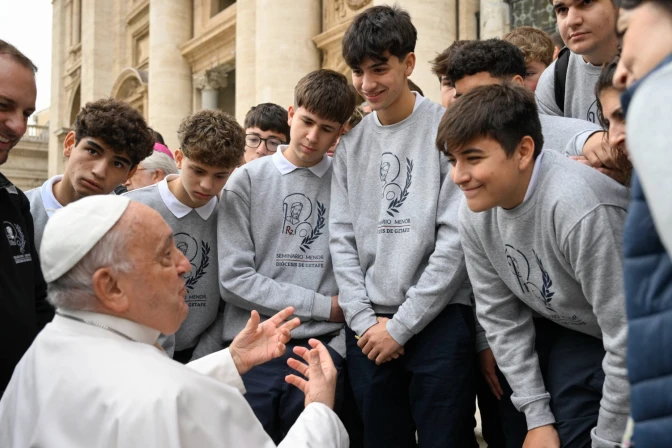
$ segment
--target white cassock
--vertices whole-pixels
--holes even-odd
[[[18,365],[0,403],[0,448],[51,447],[87,447],[200,448],[217,447],[268,448],[276,446],[266,433],[243,396],[245,387],[228,350],[217,352],[184,366],[168,357],[154,346],[160,332],[130,321],[106,315],[79,311],[59,311],[64,314],[108,327],[104,329],[59,315],[39,334]],[[323,404],[315,403],[308,405],[280,445],[284,447],[348,447],[348,434],[336,414]]]

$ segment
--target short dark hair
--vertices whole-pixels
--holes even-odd
[[[178,129],[178,138],[181,150],[185,157],[199,163],[213,167],[232,168],[241,164],[245,151],[245,133],[234,117],[218,109],[211,110],[201,110],[183,119]]]
[[[299,81],[294,92],[294,108],[302,107],[323,119],[337,122],[342,125],[349,120],[356,106],[357,99],[355,91],[348,83],[347,79],[343,74],[327,69],[319,69],[308,74]]]
[[[0,55],[7,55],[13,60],[27,69],[31,71],[35,74],[38,70],[35,64],[31,60],[15,47],[4,40],[0,40]]]
[[[125,153],[131,160],[132,166],[136,166],[141,161],[153,152],[154,142],[154,137],[141,113],[127,103],[110,98],[105,98],[96,101],[87,103],[79,112],[76,117],[74,126],[75,138],[75,144],[79,143],[82,138],[89,137],[100,139],[116,153]]]
[[[449,61],[452,53],[466,44],[472,41],[466,40],[455,40],[451,45],[438,55],[435,59],[431,61],[432,66],[431,69],[432,73],[439,78],[440,82],[442,77],[447,75],[449,65]]]
[[[481,41],[470,41],[454,50],[448,62],[447,76],[454,83],[465,77],[486,71],[493,77],[505,80],[519,74],[524,79],[526,72],[526,67],[523,55],[520,49],[511,43],[500,39],[490,39]]]
[[[402,61],[409,53],[414,52],[417,39],[417,31],[411,20],[410,14],[398,6],[388,6],[383,5],[371,7],[355,17],[345,33],[342,43],[342,55],[347,65],[352,68],[359,67],[367,57],[377,62],[385,62],[389,59],[384,53],[389,52],[390,56],[394,56]]]
[[[535,146],[533,157],[536,158],[543,148],[543,138],[537,108],[532,92],[525,88],[511,83],[506,83],[477,87],[458,99],[448,108],[439,125],[436,141],[437,148],[448,156],[454,151],[458,151],[475,138],[488,137],[498,142],[509,157],[513,154],[523,137],[529,136],[533,139]]]
[[[162,144],[162,145],[166,146],[163,136],[157,131],[150,127],[151,128],[149,128],[153,135],[155,140],[155,142]]]
[[[279,105],[272,103],[262,103],[251,108],[246,115],[244,121],[244,129],[254,128],[258,128],[264,131],[271,131],[285,135],[285,142],[288,143],[290,136],[290,128],[288,124],[288,111]]]
[[[608,123],[604,115],[601,101],[600,100],[600,95],[604,90],[611,89],[616,89],[613,84],[613,79],[620,57],[618,56],[609,62],[604,64],[601,71],[595,86],[595,96],[597,100],[597,115],[599,124],[605,129],[608,129]]]

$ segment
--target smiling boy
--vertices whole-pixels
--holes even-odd
[[[452,165],[451,178],[462,190],[466,199],[460,208],[459,230],[476,301],[477,315],[499,366],[513,390],[512,402],[526,417],[528,430],[525,440],[525,447],[590,446],[604,448],[616,446],[623,434],[629,410],[629,399],[625,357],[626,336],[624,294],[620,272],[622,268],[621,240],[627,205],[626,188],[586,166],[572,161],[554,151],[542,150],[543,138],[534,100],[530,92],[520,86],[495,84],[474,89],[453,103],[440,123],[436,143],[439,150],[447,154]]]
[[[409,90],[407,80],[414,70],[417,33],[408,13],[398,7],[375,6],[357,16],[346,32],[343,41],[343,57],[352,71],[353,85],[374,111],[342,138],[335,153],[330,222],[331,250],[339,292],[339,303],[345,315],[348,368],[358,408],[363,419],[365,446],[424,447],[466,446],[474,441],[473,420],[475,402],[473,353],[475,332],[470,289],[456,223],[461,192],[448,179],[448,163],[443,155],[433,150],[436,130],[445,109]]]
[[[220,282],[222,297],[226,301],[221,338],[228,343],[244,328],[251,310],[257,310],[264,319],[291,305],[303,324],[293,332],[285,355],[261,366],[255,367],[243,376],[247,399],[261,423],[276,443],[281,441],[304,408],[304,395],[297,389],[286,386],[285,380],[287,359],[293,355],[293,347],[308,347],[309,338],[319,338],[327,346],[339,373],[339,384],[342,383],[342,368],[345,352],[342,332],[344,319],[338,303],[338,292],[329,250],[329,230],[327,226],[331,209],[330,192],[332,173],[332,159],[326,153],[342,132],[356,105],[356,98],[343,75],[330,70],[316,70],[303,77],[296,85],[294,103],[288,110],[291,142],[287,145],[281,145],[273,155],[253,161],[236,170],[223,190],[218,218],[218,242]],[[337,391],[337,408],[343,392],[340,385]]]
[[[142,115],[135,109],[126,103],[112,99],[102,99],[97,101],[88,103],[81,109],[75,120],[74,130],[69,132],[65,138],[63,155],[68,159],[64,174],[55,176],[45,181],[41,187],[30,190],[26,194],[31,204],[30,209],[35,225],[35,246],[39,249],[44,229],[49,218],[57,210],[81,198],[98,194],[108,194],[134,174],[139,162],[152,153],[154,144],[154,139]]]
[[[175,243],[191,263],[191,271],[185,276],[187,292],[185,300],[189,308],[189,314],[175,335],[162,338],[161,343],[168,354],[178,361],[185,363],[190,361],[204,332],[215,320],[220,310],[221,300],[218,283],[217,218],[218,196],[233,171],[242,161],[244,153],[244,132],[234,118],[220,110],[202,110],[184,119],[177,130],[180,148],[175,151],[176,164],[181,170],[180,175],[169,175],[157,184],[131,191],[125,195],[131,199],[145,204],[156,210],[165,220],[173,231]],[[197,357],[206,356],[210,351],[200,351]]]

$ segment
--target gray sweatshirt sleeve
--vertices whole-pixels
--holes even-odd
[[[555,61],[549,66],[547,67],[540,77],[535,93],[536,100],[539,113],[549,115],[560,116],[564,115],[555,102],[554,83],[554,75]]]
[[[334,271],[339,290],[339,304],[343,311],[347,324],[356,334],[361,335],[372,326],[377,323],[376,316],[366,292],[364,277],[359,259],[348,195],[347,176],[347,170],[345,158],[344,142],[341,141],[332,163],[333,170],[331,192],[331,209],[329,226],[330,240],[330,249]]]
[[[626,211],[619,207],[601,205],[586,216],[571,230],[567,237],[562,250],[577,276],[585,296],[590,303],[601,330],[603,342],[606,353],[603,363],[605,379],[597,427],[592,431],[593,447],[611,447],[622,438],[629,413],[629,388],[625,356],[627,327],[626,322],[624,289],[622,277],[622,263],[621,242]]]
[[[406,299],[392,319],[387,323],[387,331],[399,344],[403,345],[413,336],[422,330],[440,313],[459,290],[464,287],[468,277],[457,225],[459,207],[463,197],[461,191],[448,177],[447,172],[442,175],[443,180],[438,199],[436,230],[436,245],[433,253],[429,258],[428,264],[416,284],[409,289],[406,295]],[[444,160],[445,166],[449,164]]]
[[[595,133],[601,131],[597,130],[586,130],[573,135],[567,144],[565,148],[565,155],[570,156],[583,156],[583,149],[587,140]]]
[[[325,321],[329,319],[331,312],[331,298],[300,286],[276,281],[257,272],[255,262],[255,247],[251,232],[250,211],[250,182],[246,173],[242,172],[229,180],[234,185],[223,190],[218,217],[218,248],[220,284],[225,301],[243,309],[256,310],[262,315],[271,316],[288,306],[295,307],[295,315],[304,320],[311,319]]]
[[[550,394],[546,391],[535,348],[535,340],[536,334],[531,310],[514,295],[500,278],[484,252],[479,239],[471,232],[470,225],[461,212],[459,228],[470,278],[474,288],[477,316],[487,335],[487,339],[500,369],[505,376],[513,391],[512,401],[516,408],[525,414],[528,429],[555,423],[555,418],[550,408]]]

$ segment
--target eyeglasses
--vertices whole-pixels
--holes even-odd
[[[263,138],[255,134],[246,134],[245,143],[248,147],[253,148],[258,148],[263,140],[265,142],[266,148],[269,152],[277,152],[278,146],[286,143],[275,137]]]

